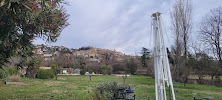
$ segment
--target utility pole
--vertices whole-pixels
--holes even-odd
[[[154,51],[153,49],[154,57],[154,61],[155,79],[155,88],[156,100],[167,100],[165,84],[165,81],[170,90],[171,88],[172,95],[172,99],[175,100],[175,96],[174,91],[172,80],[169,63],[166,49],[164,41],[163,32],[162,28],[163,24],[161,18],[161,13],[157,12],[153,14],[152,15],[152,23],[153,35]],[[171,95],[169,95],[170,97],[171,99]]]

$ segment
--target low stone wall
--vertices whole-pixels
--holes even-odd
[[[18,85],[25,85],[21,82],[5,82],[5,84],[9,84]]]

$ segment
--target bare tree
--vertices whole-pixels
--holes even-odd
[[[113,54],[109,53],[105,53],[101,55],[103,55],[103,57],[102,58],[106,66],[108,66],[109,65]]]
[[[172,24],[173,32],[175,35],[175,61],[176,59],[175,63],[176,77],[178,78],[180,74],[180,70],[181,70],[183,75],[184,75],[185,79],[184,83],[188,82],[187,81],[187,78],[189,74],[189,69],[187,65],[187,61],[188,47],[188,42],[192,27],[192,6],[190,0],[176,0],[176,1],[173,7],[173,11],[171,13]],[[183,65],[185,66],[181,67],[182,63],[184,63]],[[182,56],[184,57],[179,57]]]
[[[222,56],[221,44],[222,26],[222,7],[218,7],[218,8],[211,10],[211,12],[203,18],[202,22],[200,24],[199,30],[200,28],[199,34],[201,38],[201,41],[204,42],[204,43],[206,47],[207,48],[214,54],[218,61],[218,63],[221,69],[222,69],[222,59],[221,55]]]
[[[182,53],[182,47],[180,42],[178,41],[174,41],[176,42],[175,46],[173,46],[171,47],[172,53],[172,55],[171,55],[174,61],[173,66],[174,66],[173,69],[173,79],[176,79],[174,80],[179,81],[180,76],[182,71],[181,72],[182,68],[181,69],[183,62],[182,55],[181,57]]]

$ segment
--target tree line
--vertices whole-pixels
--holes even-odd
[[[215,80],[214,79],[214,78],[220,82],[220,76],[222,75],[221,68],[222,70],[221,45],[222,22],[221,17],[222,19],[222,7],[218,7],[214,9],[210,10],[210,12],[205,15],[199,23],[197,27],[194,27],[199,31],[195,32],[192,30],[194,26],[193,25],[193,12],[192,4],[190,0],[176,0],[176,1],[170,14],[171,15],[172,27],[172,32],[175,38],[174,43],[171,48],[171,53],[169,59],[172,60],[171,63],[173,66],[173,76],[174,80],[178,81],[183,82],[185,86],[188,81],[188,79],[191,74],[198,75],[198,76],[200,83],[203,78],[204,75],[208,75],[211,76],[211,81]],[[191,40],[194,39],[196,40]]]

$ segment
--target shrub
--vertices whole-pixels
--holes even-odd
[[[92,74],[93,72],[94,71],[90,69],[88,70],[89,74]]]
[[[217,78],[214,80],[214,84],[217,86],[220,86],[221,82],[220,76],[215,76]]]
[[[85,75],[86,71],[85,69],[81,69],[80,72],[81,75]]]
[[[12,76],[8,76],[8,81],[17,82],[21,82],[21,79],[19,75],[10,75]]]
[[[7,77],[7,73],[4,69],[0,69],[0,78],[3,79]]]
[[[120,94],[121,91],[126,89],[127,88],[120,85],[118,85],[118,83],[114,81],[115,82],[109,82],[108,84],[108,82],[101,84],[97,86],[94,92],[95,92],[94,99],[99,100],[115,100],[114,94],[114,92],[117,97],[118,97],[122,96]]]
[[[40,69],[42,70],[39,70],[36,76],[37,78],[41,79],[45,79],[54,78],[54,74],[52,70],[46,70]]]
[[[56,81],[58,77],[58,75],[59,73],[62,68],[63,67],[56,65],[58,64],[51,64],[51,68],[54,73],[56,77]]]
[[[7,71],[9,75],[18,75],[19,73],[19,71],[13,67],[9,67],[5,70]]]
[[[81,69],[80,73],[81,75],[85,75],[86,71],[86,65],[84,64],[83,63],[80,67]]]
[[[13,67],[8,67],[4,70],[5,69],[0,69],[0,78],[4,80],[2,81],[9,81],[16,82],[20,82],[20,80],[19,71]]]
[[[101,66],[101,73],[104,75],[109,74],[107,75],[111,75],[112,71],[112,67],[108,66]]]

